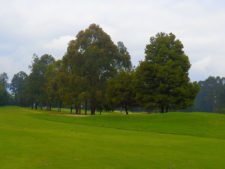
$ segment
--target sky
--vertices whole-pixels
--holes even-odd
[[[53,55],[56,59],[61,59],[65,52],[69,41],[75,38],[76,34],[81,30],[87,28],[90,24],[95,23],[101,26],[105,32],[109,34],[114,42],[123,41],[131,56],[133,64],[137,66],[139,62],[144,59],[144,53],[145,47],[149,42],[150,37],[154,36],[159,32],[173,33],[183,43],[185,52],[188,56],[192,65],[190,72],[190,77],[192,81],[204,80],[209,76],[225,76],[225,0],[131,0],[35,0],[0,0],[0,72],[6,72],[11,79],[14,74],[22,70],[29,73],[29,68],[34,53],[40,56],[46,53]]]

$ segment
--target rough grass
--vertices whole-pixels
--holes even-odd
[[[34,111],[27,109],[15,107],[5,107],[0,109],[0,168],[3,169],[151,169],[218,169],[225,168],[225,115],[202,113],[179,113],[157,114],[133,114],[128,116],[117,114],[112,115],[108,114],[84,117],[73,117],[50,112]]]

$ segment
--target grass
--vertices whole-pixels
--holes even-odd
[[[3,169],[152,169],[218,169],[225,168],[225,116],[219,114],[197,113],[179,113],[157,114],[132,114],[128,116],[117,114],[107,114],[94,116],[82,117],[72,117],[52,112],[38,111],[34,111],[29,109],[14,107],[4,107],[0,109],[0,168]]]

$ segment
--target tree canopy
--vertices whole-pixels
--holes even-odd
[[[137,98],[142,105],[147,108],[152,109],[160,109],[161,112],[167,111],[170,109],[180,109],[185,108],[189,106],[193,103],[195,97],[198,91],[198,84],[190,82],[188,71],[191,65],[187,56],[183,50],[183,45],[180,40],[176,39],[175,35],[171,34],[159,33],[154,37],[150,37],[150,44],[146,45],[145,56],[145,60],[141,63],[137,69],[136,76],[136,80]]]
[[[4,105],[8,103],[9,103],[10,97],[10,95],[7,89],[8,87],[8,77],[7,73],[3,72],[5,73],[1,73],[0,76],[0,105]]]
[[[73,84],[67,84],[77,88],[73,90],[74,95],[72,97],[77,98],[82,92],[82,94],[86,93],[92,114],[95,114],[95,110],[98,108],[102,108],[102,104],[106,87],[106,83],[108,79],[116,75],[118,69],[123,69],[130,68],[131,66],[130,58],[127,52],[125,47],[121,41],[118,47],[114,44],[109,35],[104,32],[98,25],[92,24],[86,29],[78,33],[75,40],[70,41],[67,52],[63,58],[64,63],[66,72],[69,76],[70,80],[66,81],[69,83],[70,82]]]
[[[145,60],[141,62],[135,69],[131,62],[131,57],[126,47],[122,41],[114,43],[111,38],[99,25],[91,24],[88,28],[80,31],[69,43],[66,51],[62,59],[56,60],[52,55],[46,54],[40,56],[34,55],[29,74],[21,71],[14,75],[9,86],[7,74],[4,73],[0,75],[0,104],[6,104],[9,102],[3,102],[10,97],[9,88],[15,104],[23,106],[29,105],[35,109],[44,107],[49,110],[53,107],[58,107],[59,112],[62,107],[70,107],[71,113],[75,110],[75,114],[80,114],[83,109],[86,115],[89,109],[92,115],[97,111],[101,112],[105,110],[125,109],[126,114],[134,107],[139,107],[152,110],[159,110],[163,112],[170,110],[181,109],[191,106],[199,89],[198,84],[190,81],[188,72],[191,66],[188,57],[184,52],[182,42],[176,38],[174,34],[159,33],[155,36],[150,38],[150,43],[146,45],[145,54]]]

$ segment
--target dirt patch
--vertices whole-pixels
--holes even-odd
[[[91,115],[85,115],[71,114],[64,114],[64,116],[71,117],[89,117]]]

